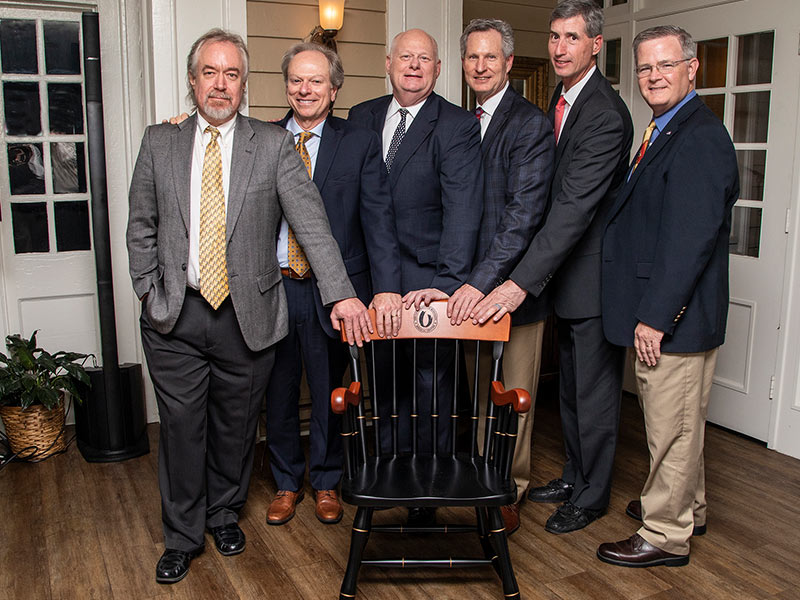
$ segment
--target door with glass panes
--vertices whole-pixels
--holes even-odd
[[[773,383],[776,367],[787,240],[787,219],[791,195],[793,155],[797,125],[798,78],[796,21],[784,17],[797,12],[796,0],[776,0],[767,7],[760,3],[734,3],[637,23],[636,32],[658,24],[676,24],[688,30],[697,42],[700,67],[697,77],[697,92],[725,124],[734,142],[739,166],[741,193],[734,209],[730,245],[730,301],[726,341],[720,350],[709,410],[709,420],[761,440],[767,440],[769,436]],[[634,106],[634,120],[641,130],[650,117],[649,109],[638,96]]]
[[[80,12],[0,7],[0,115],[3,125],[0,131],[0,229],[2,326],[4,333],[30,334],[39,329],[39,343],[51,350],[64,349],[96,353],[99,347],[95,273],[91,239]]]

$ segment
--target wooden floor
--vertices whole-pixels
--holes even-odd
[[[340,525],[324,526],[315,519],[310,497],[299,506],[297,517],[282,528],[266,526],[265,513],[276,489],[266,467],[261,471],[257,462],[249,499],[240,521],[249,541],[245,553],[230,558],[220,557],[207,536],[207,551],[193,562],[188,578],[176,585],[162,587],[154,582],[154,566],[163,549],[156,472],[157,428],[151,428],[151,454],[142,458],[114,464],[87,464],[73,445],[67,453],[38,464],[12,464],[0,473],[0,596],[11,600],[64,598],[133,600],[154,598],[315,600],[337,598],[347,554],[352,510],[349,506]],[[603,564],[594,557],[598,543],[629,537],[637,525],[623,513],[627,501],[637,495],[647,473],[647,456],[641,415],[634,399],[625,398],[614,488],[608,515],[581,531],[559,537],[543,531],[543,524],[554,507],[526,502],[522,508],[523,526],[510,540],[510,548],[523,599],[699,599],[800,598],[800,462],[769,450],[757,443],[709,426],[706,451],[709,510],[707,535],[693,541],[690,565],[680,568],[626,569]],[[363,569],[359,584],[359,599],[502,599],[501,584],[492,570],[410,571]],[[563,454],[555,402],[542,400],[537,408],[533,455],[533,479],[536,484],[559,476]],[[454,534],[446,542],[455,554],[464,555],[472,538]],[[425,538],[417,537],[400,542],[417,554]],[[471,516],[465,512],[440,513],[441,517],[464,521]],[[371,544],[396,543],[398,539],[372,535]],[[376,513],[376,521],[390,520],[394,515],[389,511]]]

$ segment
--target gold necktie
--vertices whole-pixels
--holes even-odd
[[[650,123],[644,133],[643,140],[640,148],[635,158],[634,164],[630,174],[633,174],[638,166],[638,165],[645,153],[649,145],[649,141],[651,137],[656,125],[653,119]]]
[[[216,127],[208,126],[205,131],[211,134],[211,139],[205,151],[202,176],[200,210],[199,254],[200,288],[201,294],[216,311],[229,294],[229,290],[226,263],[226,221],[221,152],[217,139],[221,133]]]
[[[293,230],[289,226],[288,233],[288,263],[291,270],[301,277],[305,275],[311,267],[304,252],[297,240]],[[311,132],[304,131],[299,134],[299,139],[295,147],[307,169],[310,178],[312,175],[312,168],[310,156],[305,144],[313,135]]]

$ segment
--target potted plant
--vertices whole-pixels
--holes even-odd
[[[65,449],[66,443],[63,435],[65,418],[64,403],[65,391],[79,402],[83,401],[80,390],[87,389],[90,384],[88,376],[83,366],[89,355],[73,352],[60,351],[52,354],[37,346],[35,330],[29,340],[17,334],[6,336],[7,355],[0,352],[0,413],[13,452],[22,458],[41,459]]]

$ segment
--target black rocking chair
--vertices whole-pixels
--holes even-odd
[[[457,435],[457,422],[464,419],[464,410],[458,411],[459,378],[457,365],[450,422],[451,449],[443,453],[436,442],[439,404],[435,383],[430,398],[416,398],[416,385],[410,401],[398,401],[396,377],[391,373],[373,373],[373,382],[378,377],[391,377],[393,393],[387,398],[378,398],[373,388],[371,396],[371,415],[367,415],[362,398],[362,381],[358,347],[350,346],[352,382],[348,388],[338,388],[333,391],[331,401],[333,411],[344,415],[342,427],[345,455],[345,469],[341,492],[344,501],[357,507],[352,532],[348,563],[339,599],[355,598],[359,568],[363,565],[386,567],[463,567],[492,566],[501,579],[505,598],[519,598],[519,590],[513,571],[500,507],[515,502],[515,486],[510,474],[517,429],[517,415],[530,409],[530,394],[522,389],[505,390],[499,379],[503,345],[509,336],[511,316],[507,315],[498,323],[451,325],[446,315],[446,302],[440,301],[418,310],[404,310],[402,327],[396,339],[413,340],[415,361],[417,339],[435,340],[433,344],[456,344],[456,366],[462,340],[477,340],[474,383],[469,408],[467,434]],[[422,558],[416,557],[364,558],[364,551],[371,532],[394,533],[477,533],[483,557],[473,558]],[[475,507],[476,525],[371,525],[374,509],[397,507]],[[481,342],[493,342],[490,388],[487,392],[486,425],[482,453],[478,449],[479,400],[478,379]],[[411,453],[398,453],[397,422],[404,405],[410,411],[412,434]],[[422,402],[430,403],[432,442],[417,439],[417,415]],[[390,427],[392,451],[381,452],[381,427]],[[378,407],[382,401],[390,404],[391,411],[390,423],[380,424]],[[367,440],[368,420],[372,425],[372,444]],[[376,337],[375,344],[396,344]],[[437,352],[433,350],[434,371]]]

